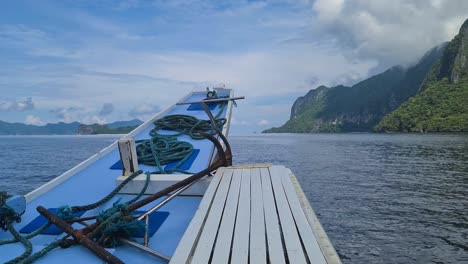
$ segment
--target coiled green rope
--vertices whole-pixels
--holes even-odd
[[[192,139],[199,140],[204,139],[204,137],[200,135],[200,132],[204,132],[213,135],[216,133],[212,124],[209,120],[201,120],[195,117],[187,115],[169,115],[154,121],[155,128],[150,131],[150,136],[154,137],[159,136],[158,131],[161,130],[170,130],[179,132],[173,136],[184,134],[189,135]],[[216,118],[216,124],[220,129],[227,122],[226,118]],[[222,108],[220,114],[223,110]]]
[[[147,140],[140,140],[135,143],[139,143],[136,147],[137,154],[139,163],[151,166],[156,166],[159,170],[153,173],[161,173],[170,174],[176,171],[178,172],[187,173],[184,171],[178,168],[192,155],[194,148],[192,144],[183,141],[179,141],[176,136],[157,135]],[[171,169],[165,170],[163,166],[175,161],[179,162]]]
[[[190,174],[191,172],[180,169],[181,165],[190,158],[194,150],[193,144],[187,142],[178,140],[178,136],[185,134],[195,140],[200,140],[205,138],[199,132],[207,133],[212,135],[216,134],[215,128],[210,120],[202,120],[192,116],[186,115],[169,115],[154,121],[154,128],[149,132],[150,139],[136,141],[137,144],[136,149],[139,163],[150,166],[155,166],[159,170],[152,173],[167,174],[171,174],[175,172]],[[220,108],[215,117],[215,125],[220,129],[227,123],[226,118],[219,118],[225,109],[226,103],[221,103]],[[176,134],[165,135],[158,133],[162,130],[167,130],[176,131]],[[178,163],[170,169],[164,169],[163,166],[176,161]]]

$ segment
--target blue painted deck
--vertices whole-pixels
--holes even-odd
[[[122,174],[120,170],[109,169],[119,158],[118,148],[114,145],[114,149],[92,164],[86,167],[44,194],[28,202],[26,212],[22,217],[22,222],[15,225],[15,229],[19,230],[39,215],[35,208],[40,205],[49,208],[58,207],[66,205],[82,205],[95,202],[104,197],[116,187],[115,179]],[[179,196],[158,210],[170,213],[168,217],[149,241],[149,247],[170,256],[173,254],[180,240],[198,207],[202,196]],[[82,246],[74,246],[67,249],[57,248],[41,259],[36,263],[63,263],[65,259],[67,263],[104,263]],[[183,134],[179,139],[193,144],[195,149],[200,149],[200,152],[190,168],[190,172],[197,172],[207,167],[213,146],[208,140],[194,140]],[[108,250],[125,262],[134,263],[166,263],[127,245]],[[24,249],[23,245],[19,243],[0,246],[0,263],[7,261],[23,253]],[[61,238],[63,235],[39,235],[30,240],[34,247],[35,253],[55,240]],[[204,111],[187,111],[190,105],[179,105],[163,115],[185,114],[194,116],[200,119],[209,119]],[[113,205],[111,204],[119,199],[123,201],[131,199],[132,195],[118,195],[100,208],[85,213],[83,217],[95,215]],[[136,140],[149,138],[149,131],[155,127],[152,123],[135,135]],[[188,101],[197,101],[205,98],[205,93],[195,93],[184,100]],[[154,167],[140,165],[139,168],[144,171],[156,171]],[[140,209],[147,210],[164,198],[162,198]],[[9,233],[0,231],[0,239],[9,238]],[[83,225],[73,224],[74,229],[82,229]],[[222,117],[226,116],[227,106],[222,113]],[[216,114],[219,109],[218,105],[212,112]],[[168,131],[161,131],[161,133],[171,133]]]

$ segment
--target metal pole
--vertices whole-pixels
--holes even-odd
[[[239,97],[224,98],[212,99],[198,101],[184,102],[175,103],[177,104],[175,105],[180,105],[191,104],[200,103],[205,102],[203,103],[221,102],[234,100],[245,99],[244,95]]]
[[[152,208],[145,213],[140,215],[139,215],[137,219],[140,220],[144,219],[144,218],[157,210],[170,201],[174,198],[179,194],[187,189],[195,183],[206,177],[206,176],[203,177],[198,179],[183,187],[179,189],[168,197]]]
[[[171,257],[165,254],[159,252],[147,247],[133,241],[126,239],[120,239],[118,240],[128,245],[139,249],[149,254],[163,259],[169,262]]]

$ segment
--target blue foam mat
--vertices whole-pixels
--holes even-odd
[[[196,104],[191,104],[187,109],[187,111],[204,111],[200,103],[194,103]],[[208,107],[210,110],[214,110],[216,107],[218,103],[206,103]]]
[[[191,166],[200,152],[200,149],[194,149],[193,154],[192,152],[191,156],[178,168],[184,170],[189,170]],[[110,168],[110,169],[115,170],[120,170],[122,169],[122,165],[120,160],[119,160],[113,164]],[[170,169],[176,166],[178,162],[179,161],[173,161],[175,162],[168,163],[165,167],[166,170]]]
[[[179,168],[179,169],[184,170],[189,170],[191,166],[200,152],[200,149],[194,149],[194,150],[191,155]],[[175,161],[170,163],[169,163],[165,166],[165,170],[171,169],[175,167],[179,161]]]
[[[42,215],[39,215],[24,227],[20,230],[20,233],[31,233],[35,231],[42,226],[48,222]],[[63,233],[63,231],[55,225],[51,225],[40,234],[54,235],[58,235],[62,233]],[[49,211],[55,214],[56,214],[58,208],[48,208]],[[75,217],[79,217],[85,213],[83,212],[78,212],[73,214]]]
[[[149,218],[148,233],[149,237],[152,237],[161,226],[165,220],[166,220],[169,215],[169,212],[155,212],[151,214],[150,213]],[[144,237],[144,230],[140,230],[133,234],[133,237]],[[137,215],[142,214],[147,212],[145,211],[135,211],[131,213]],[[142,221],[144,224],[144,218]]]
[[[110,168],[110,169],[115,170],[122,170],[122,164],[120,158],[118,161],[113,164]]]

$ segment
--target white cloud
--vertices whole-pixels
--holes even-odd
[[[267,120],[263,119],[259,121],[258,124],[260,126],[266,126],[270,124],[271,123]]]
[[[25,120],[25,124],[34,125],[44,125],[44,123],[40,118],[40,117],[32,115],[27,115]]]
[[[341,12],[343,8],[344,2],[344,0],[316,0],[313,6],[313,10],[318,13],[319,20],[323,22],[330,22],[337,18],[337,17],[341,15]]]
[[[130,110],[129,115],[129,116],[133,118],[137,118],[143,121],[145,121],[149,119],[154,116],[161,111],[161,107],[159,105],[147,103],[143,103],[136,106]]]
[[[107,123],[107,119],[97,114],[96,110],[92,108],[88,108],[76,106],[72,107],[67,107],[57,108],[49,111],[54,114],[57,119],[62,122],[68,123],[73,122],[79,122],[85,124],[92,124],[96,123],[101,124]]]
[[[443,42],[450,40],[457,32],[459,28],[468,15],[468,1],[462,0],[415,0],[411,1],[403,0],[382,1],[368,0],[352,0],[348,1],[334,0],[318,0],[313,3],[312,9],[317,17],[311,24],[311,30],[308,34],[320,35],[325,38],[330,39],[335,46],[340,46],[344,49],[348,49],[348,57],[356,59],[375,59],[384,65],[403,64],[412,63],[424,54],[429,49]]]
[[[25,111],[34,109],[34,104],[31,97],[29,97],[25,100],[21,101],[0,101],[0,111]]]
[[[87,124],[96,124],[94,123],[101,124],[106,124],[107,122],[107,120],[106,119],[99,116],[93,115],[91,116],[86,116],[80,119],[80,123]]]

